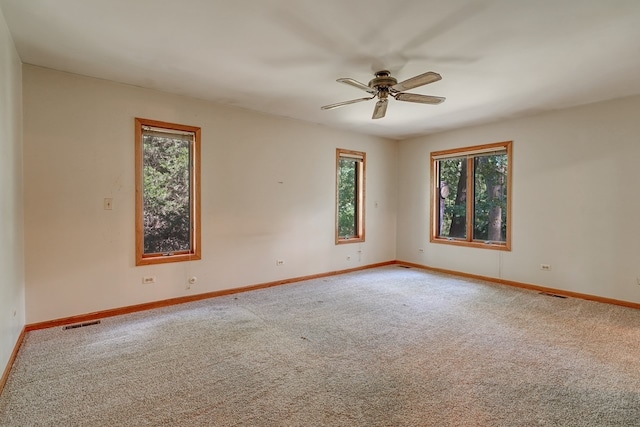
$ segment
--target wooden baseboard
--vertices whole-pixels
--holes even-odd
[[[444,269],[413,263],[398,260],[396,264],[418,268],[430,271],[453,275],[468,278],[486,281],[521,288],[570,297],[610,304],[632,308],[636,309],[640,309],[640,303],[637,303],[580,293],[531,284],[508,280],[472,274],[451,270]]]
[[[23,328],[14,347],[14,349],[9,359],[5,368],[2,376],[0,379],[0,396],[8,379],[11,369],[13,365],[24,340],[26,333],[26,328]]]
[[[62,318],[52,320],[29,324],[25,328],[27,332],[30,331],[79,323],[126,314],[196,301],[238,293],[261,289],[298,282],[308,280],[326,277],[395,264],[397,261],[388,261],[354,268],[298,277],[236,288],[174,298],[118,308]]]
[[[626,301],[573,292],[531,284],[450,270],[398,260],[394,260],[348,269],[286,279],[230,289],[168,299],[79,315],[25,325],[25,332],[79,323],[142,311],[202,300],[227,295],[261,289],[308,280],[321,278],[395,264],[418,268],[430,271],[454,275],[473,279],[482,280],[532,290],[605,303],[640,309],[640,304]]]

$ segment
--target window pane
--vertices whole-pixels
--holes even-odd
[[[358,167],[359,161],[348,158],[339,158],[338,183],[338,234],[341,238],[348,237],[353,237],[358,235],[358,181]]]
[[[511,251],[511,216],[509,211],[511,202],[512,141],[502,142],[431,152],[432,170],[432,181],[431,223],[430,242],[468,246]]]
[[[445,159],[437,161],[437,165],[439,173],[440,193],[438,199],[439,217],[439,231],[438,236],[442,237],[459,238],[466,239],[467,235],[466,225],[467,163],[466,157]]]
[[[156,133],[143,134],[143,193],[144,215],[144,254],[165,253],[191,250],[191,193],[190,182],[192,150],[192,142],[190,138],[179,135],[172,135],[160,136]]]
[[[507,154],[476,156],[474,162],[474,222],[473,239],[497,242],[506,242],[507,218],[507,179],[508,159]]]

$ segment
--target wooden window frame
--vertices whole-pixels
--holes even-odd
[[[366,153],[363,152],[337,148],[336,151],[336,192],[335,229],[335,245],[361,242],[365,242],[365,198],[366,176]],[[357,221],[357,235],[348,237],[339,236],[339,189],[340,179],[339,174],[341,158],[360,158],[359,165],[357,172],[357,213],[356,217]]]
[[[197,127],[140,118],[135,118],[135,175],[136,179],[135,188],[136,202],[135,206],[136,254],[136,266],[196,260],[201,259],[201,170],[201,128]],[[184,132],[192,132],[194,136],[192,151],[192,173],[190,189],[191,193],[191,250],[162,254],[144,254],[144,204],[143,181],[143,130],[144,126]]]
[[[501,142],[432,152],[430,156],[431,160],[431,193],[430,214],[431,218],[430,227],[430,242],[435,243],[507,251],[511,251],[512,198],[513,141]],[[507,157],[507,215],[506,238],[504,242],[485,241],[477,239],[473,239],[474,205],[475,196],[474,191],[474,170],[473,161],[476,156],[493,152],[506,151]],[[466,219],[467,235],[466,239],[445,237],[439,237],[439,223],[440,219],[439,204],[440,190],[438,160],[467,156],[467,188]]]

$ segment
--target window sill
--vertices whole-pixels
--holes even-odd
[[[136,266],[158,264],[176,262],[181,262],[197,260],[201,259],[200,253],[181,253],[183,254],[166,255],[144,256],[139,256],[136,260]]]
[[[507,251],[511,251],[510,244],[506,242],[502,242],[488,243],[481,241],[468,241],[455,239],[443,238],[431,238],[430,241],[432,243],[453,245],[454,246],[473,247],[494,250]]]
[[[341,244],[357,243],[361,243],[365,241],[364,237],[353,237],[351,238],[338,238],[336,241],[336,245]]]

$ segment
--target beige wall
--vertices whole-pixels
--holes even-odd
[[[367,265],[395,259],[395,234],[397,142],[334,130],[324,127],[155,91],[24,65],[24,121],[27,323],[47,320],[152,301]],[[138,267],[134,266],[134,116],[202,127],[202,202],[203,256],[201,261]],[[367,152],[366,243],[335,246],[334,241],[335,177],[335,152],[337,147]],[[157,284],[142,285],[142,276],[156,276]],[[103,198],[113,198],[113,210],[103,210]],[[187,291],[186,284],[189,276],[198,276],[198,282]],[[284,266],[276,266],[277,258],[285,261]]]
[[[640,196],[640,170],[638,163],[640,156],[640,97],[636,96],[543,114],[537,116],[470,128],[404,141],[399,146],[398,259],[440,268],[540,285],[570,291],[640,303]],[[429,155],[431,151],[496,142],[514,140],[513,175],[512,252],[505,252],[429,243],[429,214],[430,174]],[[552,271],[540,271],[541,263],[552,265]]]
[[[3,372],[25,323],[25,296],[24,261],[22,174],[22,75],[21,64],[1,11],[0,12],[0,376]]]
[[[640,249],[640,201],[635,197],[640,179],[637,171],[640,97],[627,98],[398,142],[333,130],[324,127],[139,88],[24,65],[24,124],[27,323],[35,322],[164,299],[349,268],[397,259],[431,266],[640,303],[639,269]],[[133,120],[135,116],[199,126],[203,129],[203,259],[196,262],[134,267],[134,199]],[[495,142],[514,140],[513,251],[506,252],[428,244],[429,151]],[[334,245],[334,159],[336,147],[367,151],[367,243],[338,246]],[[114,210],[103,211],[104,197],[114,198]],[[157,284],[142,285],[142,276],[156,276]],[[199,282],[187,291],[186,280],[196,275]],[[540,271],[540,263],[551,264],[551,272]],[[285,266],[276,266],[276,258],[285,260]]]

